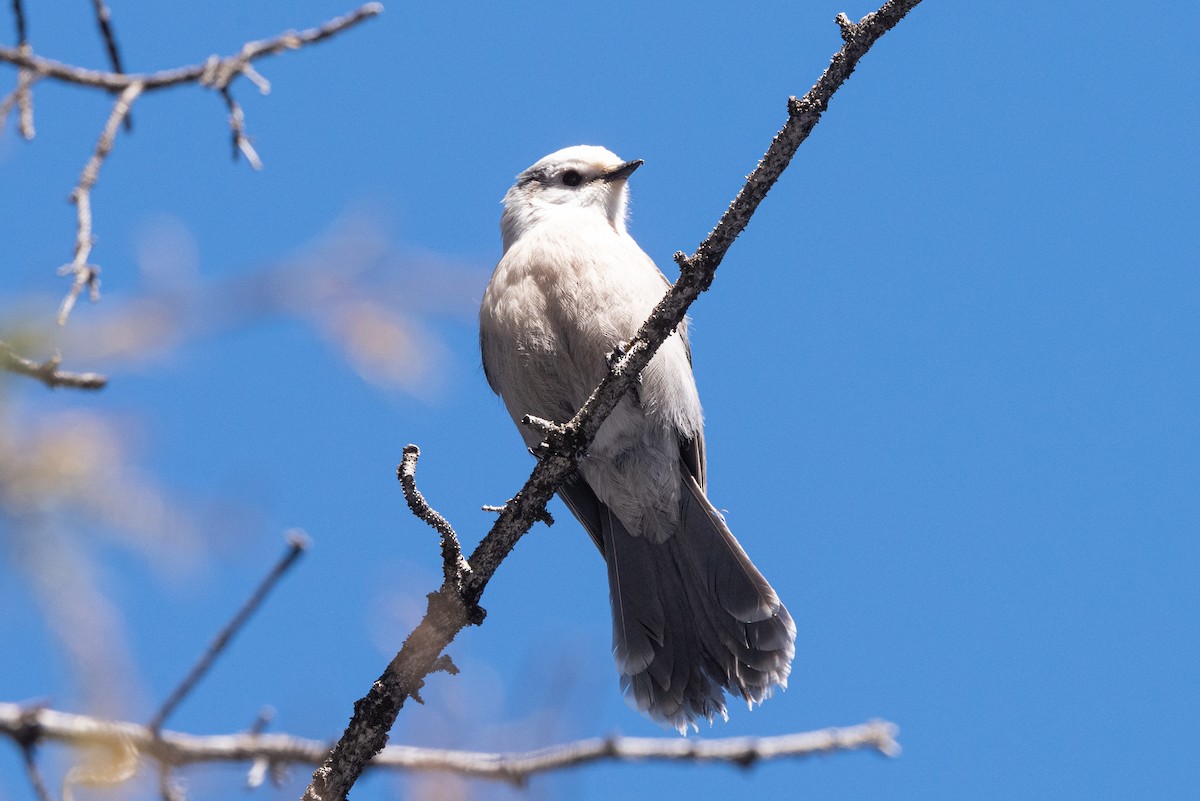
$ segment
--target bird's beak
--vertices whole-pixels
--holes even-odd
[[[639,159],[626,162],[604,173],[599,177],[606,182],[610,182],[627,178],[631,174],[645,162]]]

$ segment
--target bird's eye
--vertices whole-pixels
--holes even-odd
[[[563,173],[562,177],[562,181],[566,186],[573,187],[580,185],[583,181],[581,174],[577,171],[572,169]]]

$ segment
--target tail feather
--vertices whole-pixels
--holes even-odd
[[[687,468],[681,469],[683,488],[678,529],[662,543],[632,534],[608,507],[599,501],[585,481],[578,477],[564,485],[559,492],[577,518],[581,519],[603,554],[607,564],[613,620],[613,651],[624,693],[640,711],[683,732],[699,720],[726,716],[725,691],[740,696],[752,705],[765,701],[776,687],[785,687],[794,653],[795,627],[791,617],[763,575],[756,569]]]
[[[679,530],[662,544],[632,535],[607,508],[601,519],[601,536],[608,568],[614,627],[614,655],[622,677],[622,686],[639,710],[684,732],[700,718],[726,717],[725,690],[756,704],[766,700],[776,686],[785,688],[794,652],[795,626],[788,612],[691,477],[687,476]]]

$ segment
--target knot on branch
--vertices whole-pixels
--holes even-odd
[[[531,450],[536,458],[543,460],[551,456],[561,456],[575,461],[586,453],[589,440],[580,428],[571,424],[561,424],[531,415],[525,415],[521,422],[533,429],[542,436],[542,441]]]
[[[812,115],[820,115],[827,107],[827,102],[822,100],[816,99],[809,94],[802,98],[790,97],[788,101],[788,112],[790,117],[797,118]]]
[[[842,40],[848,44],[853,44],[861,32],[861,27],[859,23],[852,22],[845,13],[839,13],[835,18],[835,22],[839,25]]]
[[[43,737],[43,728],[40,721],[40,713],[46,708],[44,704],[39,704],[22,710],[15,729],[9,734],[14,742],[24,751],[29,752],[39,744]]]

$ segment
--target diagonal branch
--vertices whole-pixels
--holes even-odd
[[[111,13],[104,0],[93,0],[93,7],[99,30],[105,46],[113,72],[120,74],[125,72],[123,67],[119,49],[116,42],[115,35],[111,22]],[[124,125],[126,131],[132,131],[132,116],[125,116]]]
[[[187,696],[208,671],[236,634],[244,627],[251,616],[262,604],[268,594],[310,545],[308,538],[302,531],[292,530],[287,537],[288,547],[284,554],[241,607],[217,635],[189,673],[164,702],[147,727],[152,732],[158,732],[166,720],[174,710]]]
[[[921,0],[887,0],[879,10],[848,26],[838,19],[845,43],[817,82],[802,99],[789,101],[789,117],[761,161],[716,226],[691,257],[677,254],[681,275],[622,354],[612,360],[609,373],[571,421],[559,432],[551,432],[544,455],[521,491],[504,508],[494,526],[468,559],[473,571],[465,594],[458,593],[452,582],[444,582],[439,591],[430,595],[427,614],[365,697],[358,701],[348,727],[324,764],[315,772],[304,801],[342,801],[371,759],[386,744],[388,732],[405,700],[418,692],[446,646],[470,621],[469,610],[475,606],[498,566],[542,512],[558,487],[567,479],[600,426],[662,344],[682,321],[689,306],[711,283],[722,258],[826,108],[829,101],[870,47]]]
[[[111,14],[104,0],[93,0],[93,6],[100,33],[105,45],[111,67],[115,73],[122,74],[126,71],[123,68],[119,49],[116,42],[114,31],[111,24]]]
[[[371,763],[372,768],[417,771],[443,771],[471,777],[521,783],[538,774],[607,761],[661,761],[695,763],[730,763],[745,767],[764,760],[808,757],[839,751],[872,750],[889,757],[899,753],[895,725],[884,721],[872,721],[854,726],[758,738],[748,737],[696,740],[610,736],[567,743],[531,751],[506,753],[461,751],[407,746],[388,746]],[[22,747],[53,741],[76,745],[119,745],[158,762],[165,770],[197,764],[244,762],[282,766],[290,764],[319,764],[328,752],[328,743],[281,734],[265,734],[255,731],[233,734],[202,736],[170,731],[156,731],[135,723],[108,720],[47,709],[25,709],[14,703],[0,703],[0,731]]]

